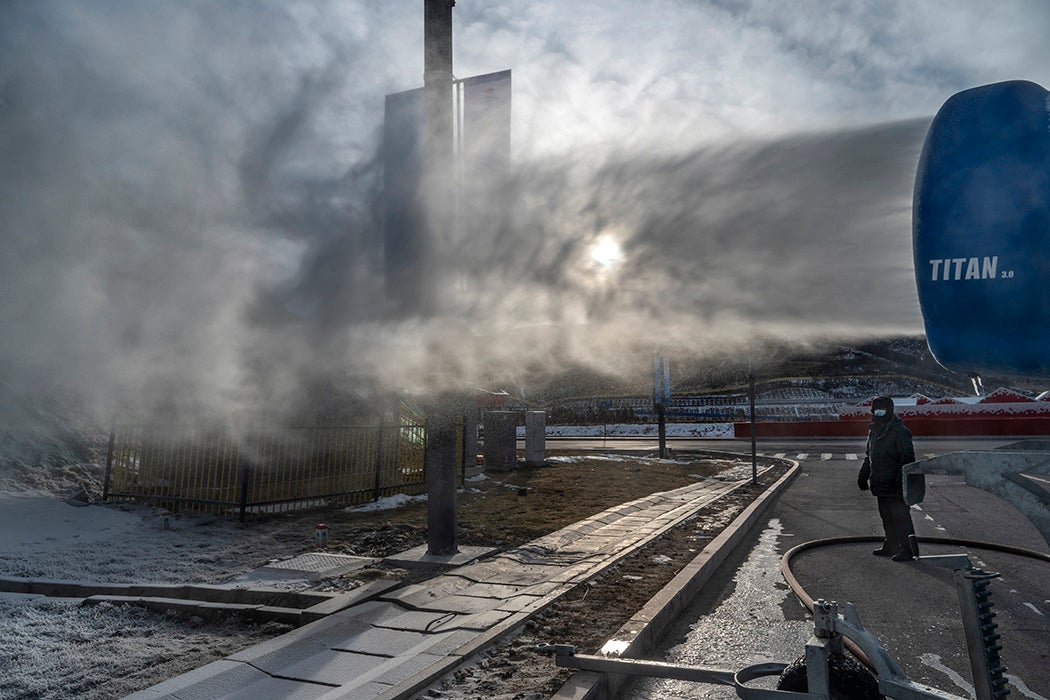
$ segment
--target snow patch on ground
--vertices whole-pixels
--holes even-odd
[[[51,699],[71,698],[96,699],[120,697],[172,675],[222,657],[287,630],[282,625],[249,626],[238,620],[219,623],[152,612],[136,607],[111,605],[81,606],[78,600],[0,596],[0,669],[0,697]]]
[[[420,502],[424,502],[428,499],[426,494],[411,496],[404,494],[396,494],[396,495],[380,499],[371,503],[345,508],[345,512],[356,513],[389,510],[399,508],[411,503]]]
[[[574,426],[548,425],[545,429],[545,437],[658,437],[658,428],[657,424],[609,424],[605,425]],[[666,437],[695,437],[730,438],[734,437],[733,423],[666,423]],[[525,430],[524,426],[517,426],[517,437],[525,437]]]
[[[122,583],[224,583],[275,560],[286,559],[312,549],[312,530],[291,536],[269,521],[244,526],[219,518],[173,516],[166,531],[158,509],[139,506],[86,505],[78,508],[54,496],[36,492],[0,493],[0,576],[42,579]],[[0,697],[29,697],[42,699],[119,697],[230,654],[285,631],[281,625],[254,626],[238,619],[220,623],[154,612],[128,606],[81,606],[79,600],[0,594]]]
[[[42,579],[66,579],[87,581],[161,583],[217,583],[276,559],[293,556],[312,547],[313,531],[304,531],[301,537],[289,537],[271,522],[253,523],[247,526],[214,517],[172,516],[169,529],[165,530],[159,509],[142,506],[89,505],[78,508],[54,497],[36,493],[0,493],[0,575]]]

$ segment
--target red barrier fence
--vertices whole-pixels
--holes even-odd
[[[903,420],[914,436],[924,437],[929,436],[1050,436],[1050,416],[1034,417],[1006,417],[942,418],[908,417]],[[756,422],[756,437],[865,437],[867,433],[868,419],[853,420],[782,422]],[[750,438],[751,423],[734,423],[734,435],[738,438]]]

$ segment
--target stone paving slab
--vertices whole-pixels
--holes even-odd
[[[360,633],[348,636],[344,643],[332,643],[331,648],[340,651],[345,651],[376,654],[391,657],[402,655],[423,645],[430,642],[438,642],[454,633],[433,634],[404,630],[387,629],[373,627]]]
[[[512,613],[519,612],[532,609],[534,605],[543,600],[544,596],[530,596],[520,595],[501,602],[497,604],[495,610]]]
[[[453,595],[436,598],[419,603],[415,606],[423,610],[453,612],[461,614],[470,614],[484,612],[493,609],[499,605],[502,599],[461,595]]]
[[[410,608],[422,607],[427,603],[443,597],[461,594],[463,591],[476,583],[464,579],[449,577],[440,577],[431,583],[413,584],[390,591],[381,596],[381,600],[395,602]]]
[[[374,677],[374,671],[387,668],[396,659],[366,654],[332,650],[327,648],[323,648],[291,664],[267,668],[259,667],[268,673],[290,679],[304,680],[336,686],[342,686],[367,676]]]
[[[260,699],[264,697],[351,698],[357,700],[407,698],[518,626],[572,588],[594,576],[703,507],[743,484],[705,481],[610,509],[514,550],[467,564],[422,584],[408,586],[338,612],[279,637],[142,692],[138,697],[177,700],[200,697]],[[243,696],[243,689],[258,684],[259,691]],[[265,684],[272,681],[287,687],[282,690]]]
[[[436,627],[437,631],[454,630],[467,630],[482,631],[492,627],[511,616],[512,613],[498,610],[490,610],[488,611],[465,615],[458,615]]]
[[[333,687],[275,678],[249,665],[225,660],[221,660],[129,696],[127,700],[214,700],[219,697],[228,700],[259,700],[263,698],[276,698],[300,700],[313,700],[331,691]]]
[[[401,611],[395,606],[391,606],[399,610],[399,613],[390,618],[374,623],[374,626],[383,628],[423,632],[429,632],[436,631],[439,626],[455,618],[456,614],[451,612],[417,611],[413,610]]]

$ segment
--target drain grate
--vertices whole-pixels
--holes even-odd
[[[377,563],[379,559],[374,558],[322,553],[306,553],[285,561],[269,563],[258,571],[274,570],[283,573],[296,573],[316,578],[336,576],[343,574]]]

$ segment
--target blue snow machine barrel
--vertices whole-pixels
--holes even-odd
[[[944,367],[968,374],[1050,378],[1050,100],[1049,91],[1030,81],[1009,81],[970,89],[953,95],[937,113],[928,132],[918,166],[913,203],[913,251],[918,294],[930,350]]]

